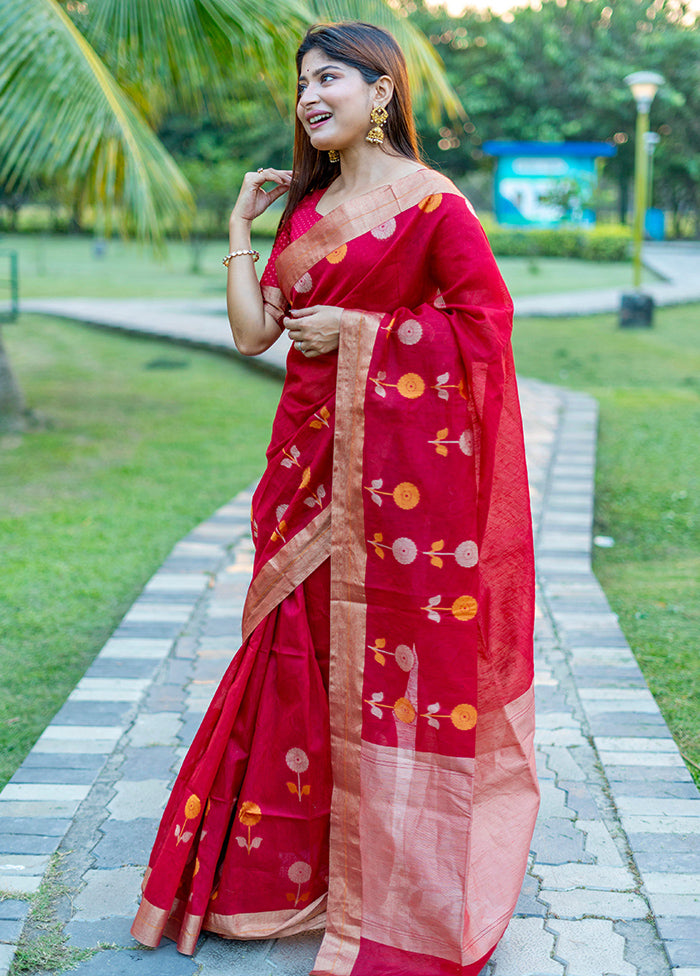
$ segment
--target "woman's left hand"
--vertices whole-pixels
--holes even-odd
[[[339,343],[340,325],[343,308],[332,306],[319,305],[301,309],[291,309],[282,324],[287,330],[297,349],[310,359],[337,350]]]

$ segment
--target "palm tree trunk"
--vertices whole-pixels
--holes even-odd
[[[2,335],[0,330],[0,431],[17,429],[23,427],[27,418],[27,412],[24,398],[12,371],[2,340]]]

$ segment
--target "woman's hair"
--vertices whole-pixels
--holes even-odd
[[[360,22],[344,22],[312,26],[307,32],[296,54],[297,77],[300,73],[303,58],[308,51],[318,47],[328,58],[356,68],[369,85],[384,75],[390,76],[394,84],[393,96],[386,108],[388,116],[384,129],[386,139],[397,153],[410,159],[421,160],[411,105],[411,99],[405,60],[402,51],[390,33],[372,25]],[[316,188],[328,186],[338,173],[338,164],[330,163],[327,151],[320,151],[314,148],[298,117],[296,117],[293,162],[293,176],[281,225],[285,223],[304,196]],[[371,124],[368,117],[368,131]]]

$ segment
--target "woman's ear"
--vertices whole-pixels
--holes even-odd
[[[394,85],[393,80],[386,75],[379,78],[374,84],[374,103],[379,106],[386,107],[391,100],[394,90]]]

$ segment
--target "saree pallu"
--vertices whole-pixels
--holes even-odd
[[[476,976],[512,917],[522,881],[538,804],[533,745],[534,723],[532,636],[534,609],[533,549],[521,424],[510,345],[512,305],[483,234],[467,201],[448,179],[424,169],[318,217],[312,194],[294,215],[299,236],[287,230],[262,280],[266,306],[279,320],[287,307],[342,306],[339,353],[307,360],[292,347],[264,475],[253,501],[254,573],[244,612],[242,646],[225,675],[178,776],[156,840],[133,933],[145,944],[156,945],[164,932],[190,953],[202,928],[233,938],[264,938],[326,927],[313,972],[317,976]]]

